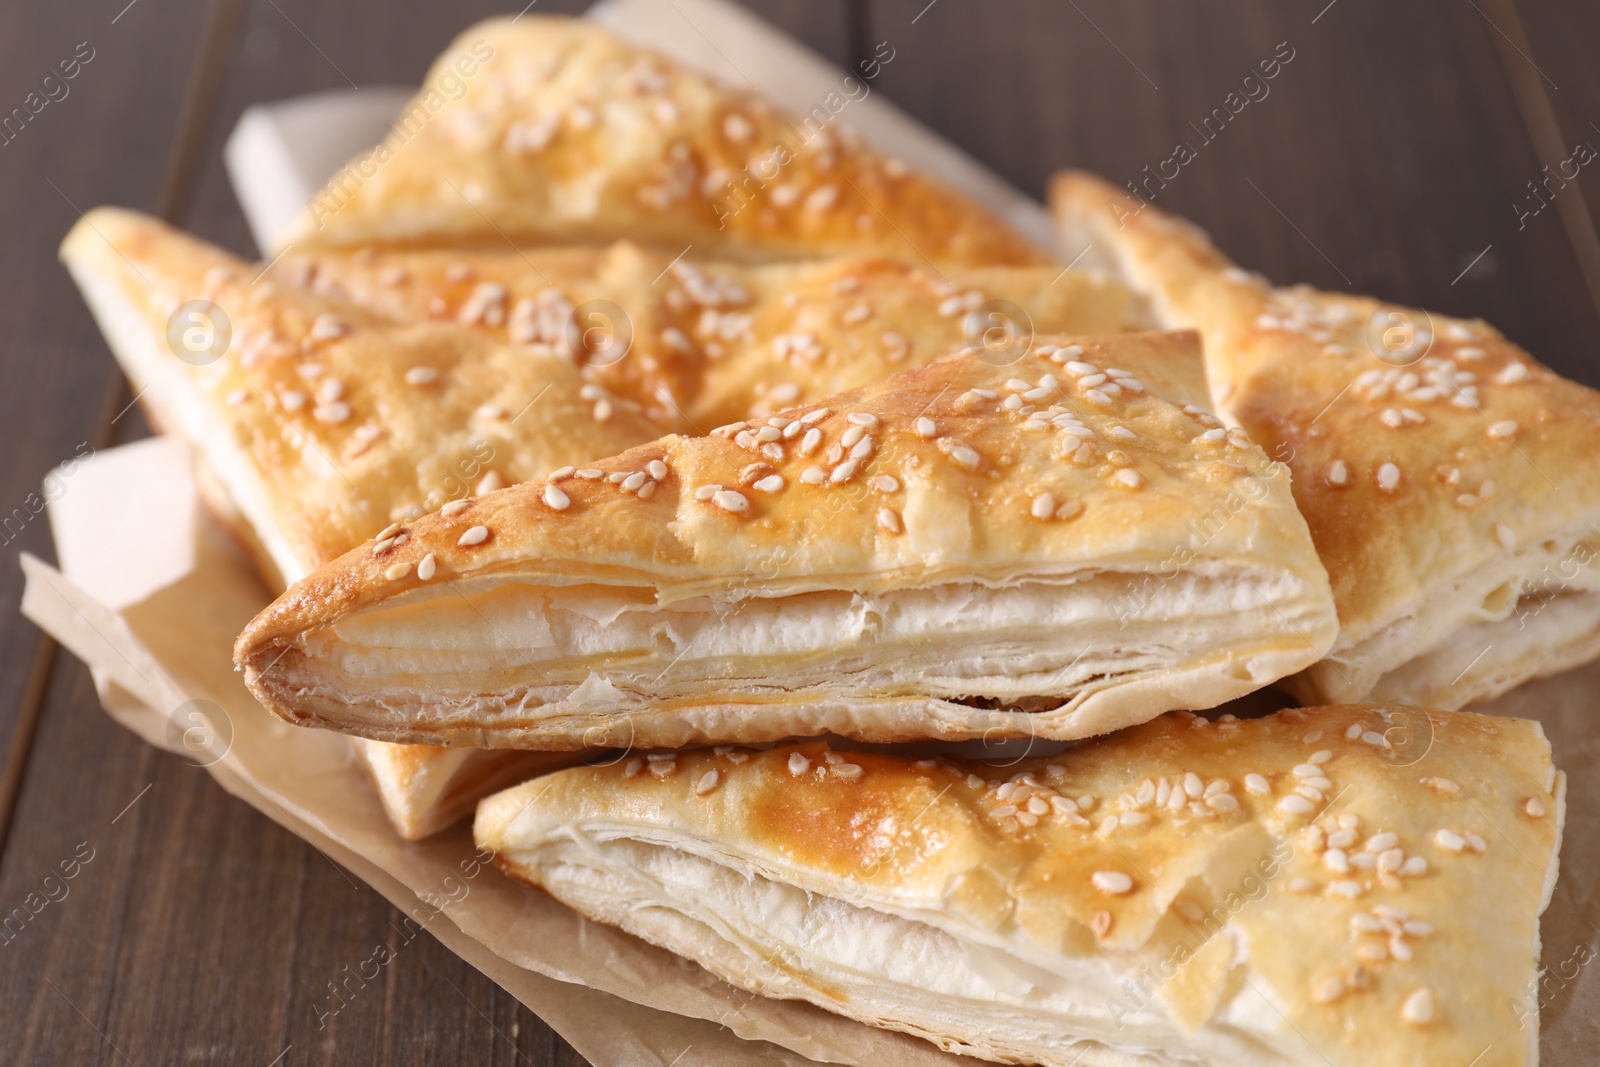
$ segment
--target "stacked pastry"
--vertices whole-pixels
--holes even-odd
[[[1600,397],[1550,373],[1485,325],[1435,318],[1425,352],[1373,352],[1363,328],[1389,305],[1270,285],[1233,267],[1195,230],[1082,175],[1056,186],[1064,233],[1099,270],[1063,270],[977,205],[833,130],[800,139],[794,119],[576,21],[527,17],[468,30],[429,79],[476,57],[464,96],[431,119],[399,128],[359,184],[335,179],[260,269],[127,211],[90,212],[62,251],[157,424],[193,443],[210,502],[283,592],[239,637],[236,659],[261,703],[290,722],[347,733],[361,748],[401,834],[421,837],[477,807],[475,834],[508,874],[761,995],[798,1000],[990,1061],[1055,1065],[1534,1063],[1539,922],[1556,876],[1564,788],[1538,724],[1452,710],[1600,652],[1600,590],[1582,566],[1599,546],[1600,476],[1582,473]],[[1241,719],[1229,703],[1279,682],[1306,699],[1348,702]],[[1560,493],[1522,469],[1563,471]]]

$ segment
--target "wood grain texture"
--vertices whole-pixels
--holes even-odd
[[[1493,23],[1470,6],[1403,2],[1134,4],[1019,0],[1002,11],[962,0],[762,0],[749,6],[829,59],[848,63],[888,40],[897,54],[874,87],[1033,194],[1057,166],[1088,166],[1118,180],[1140,177],[1186,139],[1199,149],[1157,200],[1209,227],[1232,256],[1281,280],[1301,279],[1488,318],[1568,375],[1600,382],[1589,347],[1599,321],[1566,223],[1549,211],[1520,228],[1513,204],[1546,161],[1527,125]],[[17,807],[0,858],[0,920],[83,845],[95,850],[61,897],[0,943],[0,1009],[7,1021],[4,1061],[21,1063],[221,1062],[255,1064],[475,1062],[570,1067],[584,1061],[524,1007],[425,934],[407,940],[395,910],[358,880],[176,758],[155,752],[108,722],[77,660],[45,661],[37,735],[10,753]],[[242,0],[233,22],[225,0],[67,5],[25,0],[0,7],[0,111],[15,105],[81,39],[97,48],[64,100],[48,105],[0,155],[0,203],[10,300],[0,305],[4,388],[0,393],[0,520],[34,491],[42,474],[105,424],[119,441],[144,431],[135,411],[110,424],[113,364],[53,251],[79,209],[103,201],[172,212],[181,224],[247,255],[254,252],[220,162],[221,145],[245,105],[321,89],[416,81],[439,48],[472,20],[507,8],[484,0],[357,5],[295,0]],[[1564,138],[1600,140],[1600,81],[1591,74],[1596,12],[1565,0],[1519,6],[1533,60],[1561,86],[1548,93]],[[11,738],[39,637],[10,611],[0,622],[0,734]],[[1193,129],[1284,40],[1296,57],[1211,141]],[[329,989],[383,943],[395,958],[332,1015]],[[23,547],[50,555],[42,516],[4,537],[8,557]],[[14,606],[21,581],[14,562],[0,569],[0,598]],[[1575,183],[1595,211],[1600,170]],[[535,10],[578,10],[583,0],[563,0]]]
[[[879,82],[884,92],[1025,190],[1040,196],[1049,172],[1069,164],[1097,171],[1116,181],[1142,181],[1186,142],[1195,156],[1170,181],[1150,183],[1156,202],[1206,226],[1230,257],[1280,282],[1305,281],[1325,288],[1370,293],[1446,313],[1487,318],[1558,370],[1594,384],[1600,378],[1587,353],[1599,319],[1559,225],[1519,232],[1509,203],[1538,166],[1490,37],[1495,31],[1468,5],[1342,1],[1334,4],[1203,3],[1173,8],[1083,0],[1065,6],[1027,0],[1000,16],[975,5],[939,2],[920,15],[926,0],[887,0],[874,6],[871,37],[892,41],[900,51]],[[1293,55],[1273,79],[1247,91],[1243,81],[1286,42]],[[1258,95],[1208,135],[1202,123],[1234,93]]]

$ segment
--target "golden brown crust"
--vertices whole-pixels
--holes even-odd
[[[284,575],[292,580],[360,543],[397,518],[472,492],[486,477],[504,484],[540,475],[566,462],[607,455],[657,435],[659,430],[621,398],[605,398],[565,357],[526,351],[450,325],[395,326],[350,304],[276,283],[237,258],[135,213],[103,208],[87,214],[63,243],[62,256],[74,272],[135,388],[152,394],[167,426],[196,446]],[[171,324],[190,300],[221,310],[232,336],[207,348],[202,319]],[[187,361],[176,357],[188,328],[203,342]]]
[[[272,274],[401,322],[454,321],[520,344],[545,345],[570,356],[577,341],[586,378],[641,405],[647,417],[669,431],[699,433],[737,419],[764,416],[939,359],[968,341],[1021,354],[1032,335],[1113,333],[1123,330],[1127,290],[1102,275],[1047,267],[946,268],[938,272],[880,256],[852,255],[824,261],[756,265],[706,262],[620,243],[607,249],[531,249],[520,252],[411,251],[318,251],[285,255]],[[576,309],[582,321],[580,336],[568,324]]]
[[[1555,876],[1563,793],[1541,730],[1535,722],[1405,708],[1344,706],[1286,711],[1257,721],[1169,716],[1049,757],[1009,763],[926,760],[794,742],[765,751],[692,751],[564,772],[483,801],[475,835],[506,870],[586,912],[697,959],[734,983],[767,995],[805,998],[836,1011],[1014,1062],[1075,1063],[1072,1027],[1112,1014],[1129,1022],[1101,1040],[1137,1047],[1160,1062],[1323,1064],[1354,1067],[1469,1062],[1492,1044],[1495,1064],[1535,1063],[1538,921]],[[906,935],[929,925],[957,939],[972,957],[1003,953],[1022,962],[1014,973],[1074,973],[1084,958],[1106,967],[1075,1006],[1034,988],[1023,1000],[1062,1013],[1046,1030],[1057,1044],[1007,1049],[1003,1021],[978,1032],[927,1031],[940,1006],[921,1003],[900,1018],[883,1015],[887,962],[861,941],[852,983],[819,996],[825,947],[802,934],[838,921],[837,901],[907,920]],[[649,882],[639,847],[667,848],[733,870],[735,884],[774,883],[801,888],[818,911],[745,931],[733,919],[735,901],[677,899],[670,885]],[[655,922],[673,910],[698,919],[703,907],[728,917],[735,933],[725,943],[722,926]],[[980,982],[947,1012],[1005,995]],[[632,848],[615,868],[603,859],[619,842]],[[606,889],[572,875],[593,863]]]
[[[1482,321],[1457,320],[1364,297],[1272,286],[1230,264],[1198,229],[1087,174],[1058,175],[1052,192],[1056,210],[1070,236],[1117,257],[1133,285],[1145,291],[1164,325],[1201,329],[1217,407],[1293,471],[1294,493],[1331,578],[1344,632],[1329,661],[1306,678],[1308,690],[1351,700],[1373,691],[1387,672],[1442,645],[1461,627],[1508,614],[1522,596],[1547,584],[1595,588],[1587,565],[1600,550],[1600,470],[1588,456],[1600,438],[1600,394],[1557,376]],[[1498,693],[1537,672],[1535,665],[1492,664],[1492,654],[1475,668],[1493,678],[1433,681],[1414,691],[1378,688],[1386,697],[1454,706]]]
[[[739,741],[828,727],[735,712],[687,732],[655,734],[706,705],[774,702],[799,709],[828,695],[853,714],[876,698],[918,709],[890,723],[833,725],[861,737],[978,736],[989,730],[1077,737],[1128,724],[1185,701],[1224,701],[1320,654],[1332,632],[1331,600],[1279,468],[1201,409],[1164,400],[1156,392],[1199,393],[1194,335],[1131,334],[1049,341],[1005,367],[964,354],[751,426],[736,424],[704,438],[669,437],[583,469],[517,486],[404,526],[406,541],[358,549],[289,590],[242,634],[235,653],[258,697],[284,717],[394,740],[541,747],[692,736]],[[1023,690],[1025,679],[966,663],[982,682],[949,681],[946,697],[1072,694],[1053,719],[948,705],[951,721],[935,724],[905,681],[878,692],[872,663],[837,678],[819,658],[851,654],[808,631],[802,657],[749,662],[703,678],[662,676],[676,659],[665,632],[595,668],[628,693],[592,694],[587,660],[574,651],[539,659],[479,609],[436,598],[474,596],[629,597],[671,627],[675,608],[705,596],[738,610],[806,604],[813,593],[868,597],[920,591],[1075,585],[1104,578],[1115,602],[1084,604],[1113,631],[1139,621],[1168,627],[1148,662],[1132,658],[1140,636],[1096,630],[1093,648],[1127,658],[1084,680],[1053,689]],[[384,692],[338,665],[355,626],[392,619],[416,640],[448,610],[456,611],[451,637],[479,657],[388,664],[405,675]],[[1187,579],[1213,584],[1210,600],[1197,604],[1181,592]],[[582,689],[589,704],[581,716],[565,704],[567,689]],[[1185,692],[1167,692],[1190,670],[1206,675]],[[1258,609],[1248,635],[1224,631]],[[943,671],[918,654],[904,671]],[[1201,625],[1214,626],[1204,650],[1195,645]],[[627,680],[635,669],[655,677],[648,686]],[[1106,703],[1078,715],[1077,699]],[[425,616],[407,606],[432,601]]]
[[[1046,262],[1044,255],[993,215],[941,184],[876,154],[839,127],[822,129],[623,41],[586,20],[528,15],[486,21],[467,30],[441,55],[384,145],[341,170],[283,236],[279,247],[350,246],[370,244],[443,245],[569,244],[630,239],[665,247],[770,260],[872,250],[921,263],[1022,264]]]

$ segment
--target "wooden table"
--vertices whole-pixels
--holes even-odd
[[[97,330],[53,252],[80,210],[105,202],[141,207],[246,254],[254,253],[219,160],[223,140],[246,105],[321,89],[419,81],[429,60],[462,27],[497,8],[487,1],[355,3],[320,0],[105,0],[89,4],[15,0],[0,7],[0,113],[19,106],[63,57],[86,56],[66,90],[0,145],[0,219],[4,219],[0,497],[6,565],[0,568],[0,738],[8,738],[0,779],[0,915],[22,905],[61,861],[93,852],[63,896],[0,946],[0,1060],[10,1063],[582,1063],[582,1058],[511,997],[427,937],[409,943],[358,1000],[321,1028],[315,1010],[342,969],[399,940],[394,908],[298,839],[220,791],[203,772],[139,743],[100,712],[87,671],[12,611],[20,596],[19,550],[52,557],[47,521],[33,496],[48,468],[74,453],[147,433]],[[887,41],[896,53],[874,87],[1025,190],[1040,195],[1053,168],[1084,165],[1118,180],[1143,180],[1186,141],[1196,156],[1160,189],[1157,202],[1205,225],[1235,259],[1280,280],[1301,280],[1490,320],[1565,374],[1600,384],[1593,340],[1600,335],[1600,165],[1540,186],[1580,144],[1600,145],[1600,78],[1592,73],[1600,6],[1575,0],[1240,0],[1163,4],[1092,0],[932,0],[759,0],[754,9],[844,66]],[[1226,122],[1204,122],[1233,92],[1250,101]],[[1261,61],[1277,57],[1275,79],[1244,83]],[[581,9],[583,3],[545,0],[538,12]]]

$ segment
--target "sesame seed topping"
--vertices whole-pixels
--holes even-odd
[[[1133,888],[1133,880],[1127,873],[1116,871],[1096,871],[1091,877],[1091,883],[1096,890],[1105,895],[1118,896],[1128,894]]]
[[[743,494],[732,490],[718,490],[712,494],[711,501],[716,506],[731,513],[738,513],[748,510],[749,501]]]
[[[924,416],[916,419],[913,425],[914,431],[918,436],[924,439],[932,439],[938,434],[937,426],[933,419]]]
[[[868,413],[857,412],[847,414],[846,418],[851,425],[870,428],[877,425],[879,421],[876,415]]]
[[[340,401],[336,401],[331,403],[320,405],[313,410],[313,415],[318,421],[330,424],[337,424],[345,421],[350,417],[351,409],[347,403]]]
[[[1467,840],[1461,835],[1447,829],[1439,829],[1431,836],[1435,845],[1452,853],[1460,853],[1467,847]]]
[[[1397,465],[1391,462],[1385,462],[1377,470],[1377,484],[1381,491],[1391,492],[1398,486],[1400,479],[1400,471]]]
[[[1495,523],[1492,528],[1492,534],[1499,545],[1507,551],[1515,548],[1517,541],[1515,533],[1506,525],[1502,523]]]
[[[392,581],[401,579],[407,575],[411,568],[411,564],[405,561],[401,561],[392,564],[385,569],[384,574],[385,578]]]
[[[1315,809],[1314,804],[1302,796],[1295,794],[1290,794],[1279,801],[1278,807],[1287,813],[1297,815],[1304,815],[1312,813]]]
[[[868,480],[868,485],[873,489],[880,492],[891,493],[898,491],[900,486],[898,480],[891,475],[883,474],[877,474]]]
[[[1517,422],[1510,420],[1492,422],[1487,431],[1488,435],[1492,440],[1508,440],[1515,436],[1519,428]]]
[[[759,491],[767,493],[776,493],[784,487],[785,481],[781,475],[773,474],[755,481],[752,487]]]
[[[665,481],[669,474],[668,466],[661,459],[653,459],[647,465],[647,471],[652,479],[658,482]]]
[[[467,508],[472,501],[469,499],[455,500],[446,503],[440,509],[440,514],[446,518],[450,518],[459,514]]]
[[[1056,503],[1052,494],[1046,492],[1040,494],[1034,498],[1030,510],[1033,517],[1041,520],[1050,519],[1055,513]]]
[[[1250,773],[1245,776],[1244,781],[1246,790],[1253,794],[1269,794],[1271,790],[1270,784],[1265,777],[1257,773]]]
[[[635,492],[644,485],[648,477],[645,472],[639,471],[628,474],[621,482],[621,487],[624,491]]]
[[[716,787],[720,776],[718,770],[714,768],[704,773],[696,782],[694,786],[694,794],[701,796],[706,795]]]
[[[809,455],[821,442],[821,431],[815,427],[807,429],[798,447],[798,455]]]
[[[1436,1009],[1434,995],[1429,987],[1423,986],[1411,992],[1402,1003],[1401,1018],[1405,1023],[1415,1026],[1426,1026],[1434,1020]]]
[[[547,484],[542,491],[541,498],[546,505],[557,511],[565,510],[571,505],[571,498],[567,493],[554,484]]]
[[[327,340],[340,337],[349,332],[349,327],[343,320],[332,314],[324,313],[318,315],[313,321],[310,331],[311,338],[318,340]]]
[[[823,485],[827,479],[827,473],[823,468],[816,466],[811,466],[804,469],[799,476],[803,483],[811,485]]]
[[[457,542],[458,546],[472,546],[484,542],[489,536],[490,530],[484,525],[475,525],[462,534]]]
[[[790,754],[787,765],[791,775],[797,776],[805,773],[811,767],[811,761],[801,753],[797,751]]]
[[[434,577],[437,567],[435,555],[430,552],[417,564],[417,575],[420,580],[426,581]]]
[[[1112,477],[1113,481],[1129,489],[1137,489],[1143,485],[1144,481],[1141,475],[1131,468],[1123,468],[1116,471]]]
[[[1536,819],[1543,818],[1547,812],[1546,804],[1538,797],[1529,797],[1523,806],[1524,812],[1530,817]]]
[[[876,517],[879,526],[891,533],[897,534],[902,532],[903,527],[900,515],[891,508],[879,508]]]
[[[848,779],[853,779],[861,777],[863,772],[860,766],[852,763],[843,762],[832,765],[829,772],[836,777]]]
[[[826,417],[830,414],[830,409],[824,408],[819,408],[805,414],[798,419],[802,424],[810,426]]]

